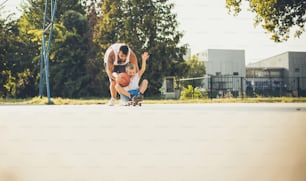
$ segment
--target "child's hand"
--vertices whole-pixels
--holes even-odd
[[[148,52],[144,52],[141,56],[143,61],[146,61],[149,57],[150,56]]]

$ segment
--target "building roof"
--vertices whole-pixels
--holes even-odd
[[[306,52],[298,51],[287,51],[282,53],[266,58],[262,60],[259,60],[259,61],[248,64],[247,67],[250,67],[255,66],[259,63],[264,62],[276,57],[286,54],[302,53],[306,54]]]

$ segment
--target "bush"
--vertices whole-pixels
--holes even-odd
[[[205,98],[203,97],[207,98],[207,93],[205,92],[201,92],[200,88],[198,87],[193,88],[193,86],[192,85],[188,85],[187,88],[183,87],[183,89],[181,93],[180,99],[185,100],[185,99],[196,98],[196,99],[201,98]]]

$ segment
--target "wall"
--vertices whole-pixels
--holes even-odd
[[[306,52],[289,52],[289,77],[306,77]]]
[[[209,75],[216,75],[217,72],[220,72],[220,75],[233,75],[234,72],[237,72],[239,77],[244,77],[246,73],[245,72],[245,51],[243,50],[234,50],[214,49],[208,49],[208,61],[205,62],[206,68],[206,74]]]

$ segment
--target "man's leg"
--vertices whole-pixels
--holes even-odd
[[[117,98],[117,91],[115,85],[116,87],[116,81],[110,79],[110,85],[109,90],[110,88],[111,99],[113,100]],[[124,66],[115,66],[112,74],[116,77],[117,77],[120,72],[125,72],[125,66],[127,65],[122,65]]]
[[[115,81],[111,81],[110,79],[109,91],[110,89],[111,98],[109,102],[108,101],[107,105],[112,106],[116,105],[115,104],[116,97],[117,95],[117,91],[115,89]]]
[[[107,104],[107,105],[112,106],[116,105],[115,104],[115,100],[116,100],[117,93],[115,89],[115,81],[113,81],[109,76],[109,83],[110,81],[109,90],[111,95],[111,99],[110,100]],[[104,58],[104,66],[107,72],[107,63],[106,65],[108,58],[109,54],[111,51],[110,47],[106,52]]]
[[[117,92],[115,87],[116,83],[115,81],[111,81],[110,84],[110,88],[109,86],[110,90],[111,98],[116,99],[117,95]]]

